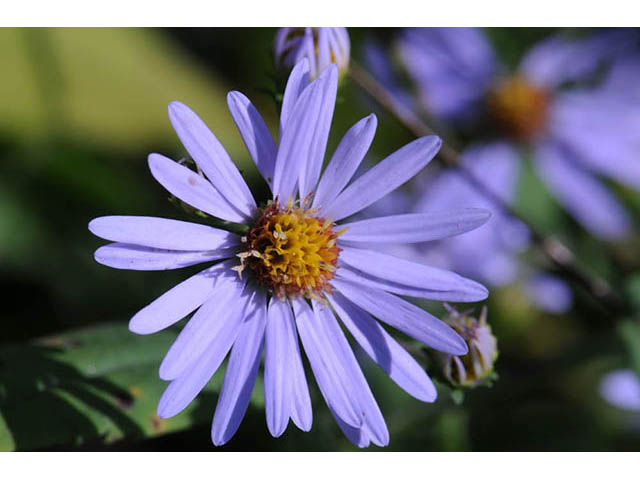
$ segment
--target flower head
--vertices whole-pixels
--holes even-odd
[[[171,122],[202,175],[157,153],[148,157],[153,177],[180,200],[219,219],[244,224],[242,236],[207,225],[150,217],[100,217],[88,225],[93,234],[117,242],[97,249],[95,259],[114,268],[161,270],[223,259],[179,284],[138,312],[130,321],[130,330],[142,334],[154,333],[195,312],[161,363],[160,377],[171,382],[159,402],[158,415],[163,418],[174,416],[193,400],[231,352],[212,425],[213,444],[223,445],[234,435],[246,411],[264,350],[265,407],[269,431],[276,437],[283,433],[290,419],[304,431],[311,429],[312,410],[298,336],[326,403],[347,437],[358,446],[388,444],[388,432],[382,415],[338,321],[338,317],[360,345],[401,388],[422,401],[434,401],[437,392],[423,369],[372,316],[435,349],[458,356],[468,352],[463,338],[443,322],[397,295],[455,301],[478,301],[487,297],[487,290],[479,284],[448,271],[409,262],[369,249],[378,242],[415,242],[450,236],[480,226],[489,216],[480,209],[458,222],[459,213],[445,215],[418,214],[389,216],[335,224],[369,206],[410,179],[430,161],[441,146],[439,137],[417,138],[350,183],[373,138],[377,123],[374,115],[361,119],[346,133],[321,176],[323,160],[337,92],[337,66],[331,64],[316,80],[309,82],[309,64],[305,59],[295,66],[289,78],[282,105],[278,146],[252,103],[239,92],[228,93],[228,106],[249,152],[272,191],[272,200],[265,205],[257,205],[243,178],[216,137],[193,111],[177,101],[168,106]]]
[[[606,239],[619,239],[629,232],[630,221],[625,210],[598,177],[606,177],[640,192],[640,164],[637,160],[640,143],[638,120],[640,105],[637,89],[620,87],[640,84],[640,68],[630,66],[635,62],[618,58],[629,42],[630,32],[624,30],[601,33],[581,40],[569,40],[554,36],[537,44],[523,58],[515,72],[509,72],[497,62],[489,43],[480,30],[461,28],[433,28],[429,29],[407,29],[399,42],[399,51],[408,70],[418,87],[422,104],[432,113],[466,128],[479,121],[490,119],[497,128],[499,142],[507,141],[516,146],[524,145],[532,150],[534,167],[560,204],[594,235]],[[606,60],[616,59],[608,78],[600,85],[565,88],[568,83],[576,83],[594,73]]]
[[[465,339],[469,350],[466,355],[454,355],[437,352],[433,354],[441,365],[444,378],[455,387],[473,387],[490,382],[494,371],[494,366],[498,356],[497,341],[486,320],[488,310],[484,306],[479,318],[472,317],[469,312],[461,313],[445,304],[449,312],[445,320],[449,325]]]
[[[288,71],[302,59],[307,57],[310,67],[309,78],[312,80],[318,77],[326,67],[332,63],[337,64],[340,75],[348,70],[350,51],[350,42],[346,27],[285,27],[278,30],[274,43],[274,56],[277,67]]]

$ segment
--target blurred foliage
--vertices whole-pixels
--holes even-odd
[[[196,401],[192,402],[180,415],[169,419],[160,419],[155,413],[157,402],[167,384],[158,378],[157,371],[162,357],[175,338],[175,331],[166,331],[143,339],[132,335],[123,323],[102,325],[50,337],[26,344],[6,346],[0,349],[0,407],[5,421],[0,426],[0,450],[27,450],[108,444],[126,437],[132,439],[168,433],[211,421],[215,395],[222,383],[224,368],[220,369]],[[264,407],[263,389],[259,380],[251,403],[257,407]]]
[[[266,190],[249,158],[226,107],[226,91],[238,88],[252,100],[276,134],[277,114],[274,101],[262,92],[275,88],[270,55],[274,29],[197,29],[0,29],[3,74],[0,78],[0,273],[2,336],[0,340],[0,450],[70,449],[159,450],[212,450],[209,429],[223,372],[218,372],[207,388],[183,413],[164,421],[155,416],[156,406],[166,384],[158,378],[157,367],[181,326],[143,338],[127,331],[127,321],[137,310],[200,267],[164,272],[117,271],[95,264],[91,254],[103,242],[89,234],[86,224],[94,217],[111,214],[151,215],[195,220],[169,201],[169,194],[150,177],[145,157],[154,150],[177,159],[186,155],[167,118],[167,103],[178,99],[192,106],[215,132],[254,190]],[[498,380],[493,387],[468,390],[459,406],[443,384],[436,404],[424,404],[410,397],[356,349],[392,435],[389,450],[636,450],[640,439],[640,418],[607,405],[597,394],[601,375],[626,365],[637,347],[637,319],[630,319],[621,330],[578,288],[573,311],[559,317],[536,311],[516,285],[492,291],[488,303],[490,323],[499,343]],[[604,246],[590,237],[560,209],[528,166],[521,177],[518,206],[541,230],[559,235],[590,270],[604,276],[640,310],[640,243],[637,235],[624,244]],[[258,381],[250,408],[235,438],[221,450],[356,450],[341,434],[309,374],[315,420],[310,434],[290,426],[283,436],[273,440],[265,427],[262,384]],[[331,153],[349,126],[374,110],[380,125],[366,162],[375,163],[412,139],[409,133],[347,78],[341,85],[327,151]],[[504,62],[513,66],[530,46],[556,29],[498,29],[487,29]],[[363,42],[372,37],[385,44],[395,32],[390,29],[351,29],[352,51],[358,60]],[[640,196],[619,188],[622,197],[640,217]],[[439,316],[444,310],[435,301],[420,305]],[[548,267],[534,252],[527,252],[527,260]],[[419,344],[406,343],[421,361]],[[568,35],[582,35],[583,31],[563,30]]]

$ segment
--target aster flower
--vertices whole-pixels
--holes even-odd
[[[461,28],[406,29],[399,43],[399,53],[419,90],[421,102],[431,113],[467,127],[473,119],[491,120],[504,139],[515,145],[525,145],[532,150],[534,165],[539,175],[561,205],[592,234],[605,239],[618,239],[629,233],[630,221],[625,210],[600,180],[600,175],[636,190],[640,190],[640,164],[637,160],[640,143],[638,120],[640,104],[633,92],[607,86],[595,87],[563,88],[568,83],[577,81],[592,73],[622,47],[630,34],[625,31],[610,31],[581,41],[568,41],[559,37],[552,37],[539,43],[526,54],[515,72],[509,73],[497,61],[488,42],[480,30]],[[637,67],[628,83],[637,83],[640,79]]]
[[[97,249],[96,261],[118,269],[165,270],[205,262],[219,261],[161,295],[131,318],[130,329],[137,334],[152,334],[195,312],[170,349],[160,366],[160,377],[171,382],[159,402],[158,415],[164,418],[176,415],[197,396],[231,351],[212,424],[213,444],[225,444],[237,430],[246,411],[264,350],[265,407],[268,429],[276,437],[282,434],[291,419],[302,431],[311,429],[312,409],[300,351],[305,352],[322,395],[345,435],[359,447],[388,444],[388,433],[384,419],[337,319],[338,317],[360,345],[401,388],[422,401],[433,402],[437,391],[423,369],[373,317],[440,351],[461,356],[468,350],[463,338],[443,322],[397,295],[449,301],[479,301],[487,297],[487,290],[479,284],[447,271],[406,261],[369,249],[378,242],[416,242],[450,236],[476,227],[486,221],[489,212],[477,209],[438,214],[420,214],[380,217],[336,225],[405,183],[431,160],[442,144],[436,136],[421,137],[396,151],[349,184],[372,141],[377,123],[374,114],[362,119],[347,132],[320,176],[337,92],[338,66],[329,65],[316,81],[309,82],[309,65],[306,59],[295,66],[289,78],[282,105],[278,146],[252,103],[239,92],[229,92],[228,106],[249,152],[274,195],[266,205],[257,205],[243,178],[216,137],[193,111],[177,101],[169,106],[169,117],[178,135],[203,174],[199,174],[157,153],[148,156],[151,173],[168,191],[186,203],[217,218],[238,224],[246,233],[239,235],[206,225],[159,218],[110,216],[94,219],[88,226],[96,236],[116,242]]]
[[[623,410],[628,410],[636,412],[640,412],[640,381],[635,373],[629,369],[625,369],[612,372],[604,376],[600,383],[600,394],[607,402],[616,407]]]
[[[278,29],[274,42],[274,56],[276,64],[279,68],[289,71],[305,57],[310,63],[310,69],[309,76],[310,80],[317,78],[327,66],[333,63],[337,64],[340,74],[345,73],[348,68],[350,55],[350,42],[346,27],[341,27],[287,27]]]

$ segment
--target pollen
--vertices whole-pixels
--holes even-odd
[[[528,82],[524,77],[516,75],[503,80],[488,94],[487,103],[490,115],[502,130],[519,140],[529,140],[541,131],[547,118],[547,113],[549,101],[549,95],[547,91]]]
[[[315,210],[295,206],[290,201],[286,208],[281,208],[277,202],[272,202],[266,206],[246,236],[242,238],[242,251],[238,254],[241,264],[234,269],[241,275],[245,270],[258,283],[278,297],[291,297],[304,296],[308,298],[321,298],[323,293],[331,290],[330,282],[334,274],[340,250],[337,244],[337,238],[343,231],[335,232],[333,221],[316,216]]]

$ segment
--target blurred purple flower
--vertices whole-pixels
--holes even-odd
[[[350,42],[347,29],[343,27],[284,27],[277,31],[274,42],[274,57],[277,66],[285,70],[290,70],[305,57],[309,60],[310,66],[309,79],[313,80],[319,76],[326,67],[332,63],[338,64],[339,73],[344,73],[348,69],[350,54]]]
[[[555,35],[539,43],[524,56],[516,72],[509,74],[498,63],[487,40],[480,30],[464,28],[405,29],[399,44],[399,51],[406,67],[418,86],[422,103],[429,112],[460,124],[468,124],[471,119],[490,118],[510,142],[527,144],[534,152],[533,159],[537,171],[559,202],[592,234],[605,239],[619,239],[629,232],[630,222],[627,213],[597,176],[603,176],[640,191],[640,99],[637,86],[640,82],[640,70],[636,59],[619,60],[610,73],[610,77],[599,86],[564,88],[567,83],[575,82],[596,71],[604,62],[621,54],[633,33],[627,30],[612,30],[581,40],[568,41]]]
[[[501,207],[475,187],[456,170],[445,170],[436,175],[418,176],[413,186],[414,193],[396,191],[371,207],[370,214],[394,213],[410,206],[412,211],[422,213],[447,211],[454,207],[479,207],[492,211],[492,217],[482,226],[476,229],[446,240],[410,245],[393,245],[389,251],[408,259],[415,259],[442,268],[449,269],[494,287],[502,287],[519,282],[524,292],[535,307],[551,313],[563,313],[572,306],[572,295],[568,286],[560,279],[533,271],[521,262],[520,255],[530,245],[530,232],[525,225],[502,211]],[[511,203],[516,193],[519,170],[519,159],[517,151],[507,143],[478,144],[467,149],[460,161],[476,179],[505,203]]]
[[[535,307],[548,312],[558,314],[563,313],[569,310],[573,303],[573,295],[569,286],[563,281],[552,275],[541,273],[537,273],[526,280],[525,288],[525,292]]]
[[[273,437],[282,435],[290,419],[305,432],[312,426],[311,404],[298,342],[298,335],[324,399],[345,435],[359,447],[388,444],[387,426],[334,312],[368,355],[402,388],[421,401],[433,402],[437,391],[423,369],[373,317],[434,348],[455,355],[467,353],[465,341],[442,321],[396,295],[462,302],[480,301],[488,297],[485,287],[451,272],[403,260],[369,249],[380,242],[417,242],[448,237],[474,228],[484,223],[490,214],[480,209],[451,212],[444,215],[416,214],[370,218],[336,226],[331,219],[339,221],[355,214],[407,182],[435,156],[442,142],[436,136],[421,137],[395,152],[349,184],[374,137],[377,121],[373,114],[361,120],[347,131],[321,176],[321,171],[337,92],[338,68],[329,65],[316,81],[309,82],[309,64],[305,58],[292,70],[284,96],[280,120],[280,140],[277,146],[258,111],[241,92],[229,92],[228,106],[249,152],[272,191],[274,200],[259,208],[241,175],[216,137],[193,111],[178,101],[169,105],[169,119],[203,176],[157,153],[148,157],[152,175],[167,190],[186,203],[210,215],[245,227],[242,236],[205,225],[152,217],[111,216],[94,219],[88,226],[95,235],[114,242],[95,251],[96,261],[115,268],[138,270],[164,270],[224,259],[175,286],[132,317],[129,329],[138,334],[156,333],[195,311],[162,362],[159,377],[171,382],[159,402],[158,415],[165,418],[178,414],[197,396],[231,351],[212,425],[212,439],[215,446],[228,442],[237,430],[249,404],[264,348],[265,407],[268,427]]]
[[[600,392],[602,396],[607,402],[616,407],[625,410],[640,412],[640,381],[635,373],[632,370],[626,369],[612,372],[604,376],[600,384]]]

